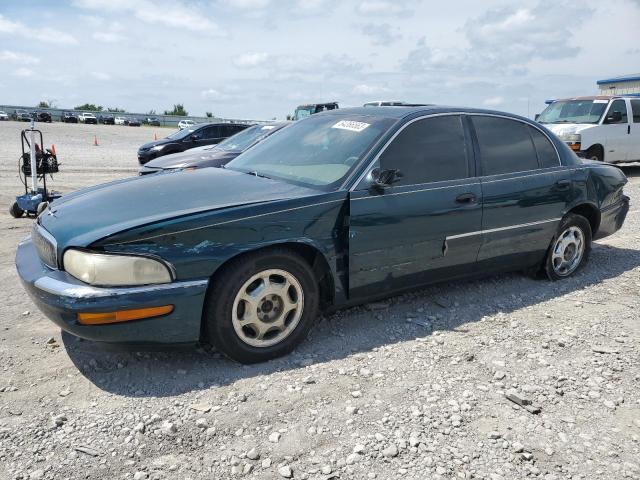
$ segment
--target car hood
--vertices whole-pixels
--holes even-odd
[[[598,126],[599,125],[593,124],[564,123],[559,123],[557,124],[543,124],[544,126],[558,136],[574,134],[578,134],[585,130]]]
[[[188,151],[172,154],[155,159],[147,163],[144,167],[151,169],[169,169],[212,166],[218,166],[226,163],[239,155],[241,151],[229,151],[214,148],[208,150]]]
[[[147,150],[155,146],[168,144],[171,143],[175,143],[180,142],[175,140],[167,138],[163,138],[158,140],[146,143],[139,147],[140,150]],[[131,122],[133,120],[130,120],[130,124]]]
[[[208,168],[189,171],[183,170],[129,178],[84,189],[62,197],[51,204],[40,216],[38,221],[56,240],[60,253],[68,246],[87,246],[102,238],[136,227],[167,219],[214,210],[256,203],[315,195],[318,191],[283,182],[234,171],[216,168]]]

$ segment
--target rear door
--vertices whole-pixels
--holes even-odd
[[[640,100],[631,99],[630,103],[632,115],[631,115],[629,127],[629,150],[627,156],[627,160],[632,161],[640,161]]]
[[[496,116],[471,115],[476,137],[480,163],[483,203],[482,244],[478,258],[479,267],[521,266],[531,265],[543,257],[566,207],[571,200],[573,188],[570,169],[561,165],[557,151],[546,135],[540,130],[524,122],[514,119]]]
[[[374,189],[366,177],[350,195],[349,256],[349,289],[351,298],[364,297],[374,292],[379,293],[417,285],[430,281],[454,277],[473,270],[481,240],[480,235],[473,234],[481,229],[481,190],[479,181],[475,176],[472,144],[460,115],[445,115],[415,120],[406,125],[384,149],[372,168],[397,169],[403,174],[398,182],[385,189]]]
[[[605,153],[604,160],[608,162],[621,162],[626,160],[629,153],[630,135],[630,128],[628,111],[625,99],[615,99],[610,104],[608,109],[603,118],[603,124],[599,127],[604,134],[604,147]],[[620,113],[620,118],[614,118],[617,111]]]

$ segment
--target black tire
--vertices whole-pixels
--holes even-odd
[[[16,218],[20,218],[23,216],[24,212],[18,205],[15,201],[11,204],[9,211],[12,217]]]
[[[546,256],[543,269],[547,277],[553,281],[559,280],[570,277],[583,268],[588,261],[589,256],[592,244],[592,231],[589,221],[584,217],[580,215],[570,213],[565,216],[560,223],[551,243]],[[554,250],[561,235],[565,234],[570,228],[577,228],[582,232],[584,245],[582,255],[577,265],[564,274],[560,273],[554,266]]]
[[[212,278],[212,284],[206,298],[203,314],[203,336],[206,341],[230,358],[244,364],[258,363],[282,356],[290,352],[306,338],[317,317],[319,308],[319,287],[311,268],[301,256],[287,249],[274,248],[263,252],[251,253],[231,262]],[[250,345],[241,339],[234,329],[232,318],[234,301],[243,286],[254,274],[271,269],[283,270],[295,277],[302,289],[304,299],[301,317],[293,330],[284,338],[275,345],[260,347]]]
[[[602,147],[598,145],[589,148],[586,152],[586,158],[589,159],[601,162],[605,161],[604,160],[604,151]]]

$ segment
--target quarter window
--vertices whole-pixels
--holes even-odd
[[[640,123],[640,100],[632,100],[630,101],[631,105],[633,118],[633,122],[636,123]]]
[[[617,99],[612,102],[607,114],[607,118],[611,116],[616,112],[621,112],[621,119],[618,121],[605,121],[605,123],[610,124],[616,124],[627,123],[628,121],[627,107],[626,106],[625,100]]]
[[[482,175],[493,175],[533,170],[539,168],[537,157],[527,125],[519,121],[495,117],[473,116],[472,121],[476,131],[480,151]]]
[[[547,137],[544,135],[536,128],[529,126],[529,131],[533,140],[537,155],[540,167],[547,168],[558,166],[560,164],[557,153],[555,149]]]
[[[403,176],[396,185],[408,185],[465,178],[469,176],[469,171],[464,132],[461,117],[457,115],[451,115],[415,121],[409,125],[393,140],[380,157],[380,166],[384,169],[399,169]]]

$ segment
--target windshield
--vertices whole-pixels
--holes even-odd
[[[277,134],[247,150],[225,167],[230,169],[283,180],[323,190],[333,190],[339,186],[367,151],[394,122],[393,119],[365,116],[314,115],[284,129]]]
[[[167,136],[166,138],[177,140],[179,140],[183,139],[187,137],[195,131],[195,129],[193,128],[184,128],[186,129],[179,130]]]
[[[313,108],[308,107],[310,108],[297,108],[294,115],[294,119],[297,120],[308,117],[313,114]]]
[[[258,140],[272,132],[277,127],[273,125],[255,125],[244,130],[232,136],[216,145],[214,149],[228,151],[244,151]]]
[[[543,123],[583,123],[594,124],[598,123],[608,104],[608,100],[568,100],[566,101],[557,101],[548,106],[539,116],[538,122]]]

